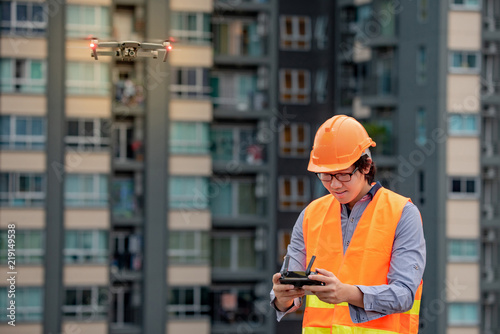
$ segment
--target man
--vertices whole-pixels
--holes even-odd
[[[313,269],[319,274],[308,276],[312,280],[322,281],[324,285],[306,285],[301,288],[279,283],[280,273],[273,275],[273,290],[271,294],[271,304],[276,309],[278,322],[286,314],[294,311],[300,307],[303,295],[308,294],[303,322],[303,334],[346,333],[379,334],[388,333],[418,333],[418,319],[425,261],[425,244],[420,213],[415,205],[408,199],[384,188],[378,183],[372,183],[376,171],[368,148],[376,145],[361,124],[352,117],[337,115],[326,121],[317,131],[307,170],[316,173],[330,194],[313,201],[300,215],[294,227],[287,254],[290,258],[289,271],[304,271],[312,256],[316,256]]]

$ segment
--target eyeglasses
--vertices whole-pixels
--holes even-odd
[[[358,169],[358,167],[357,167],[350,173],[339,173],[335,174],[321,173],[316,173],[316,174],[321,181],[328,182],[332,181],[334,176],[338,181],[343,182],[349,182],[351,179],[352,175],[354,175]]]

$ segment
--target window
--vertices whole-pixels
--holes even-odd
[[[108,257],[108,238],[107,231],[91,230],[70,230],[65,232],[65,243],[64,256],[66,264],[85,263],[102,264],[107,263]]]
[[[284,157],[308,157],[310,152],[310,128],[309,124],[305,123],[290,123],[286,124],[283,124],[280,130],[280,155]]]
[[[256,129],[252,127],[217,126],[211,130],[211,141],[212,157],[215,162],[235,162],[250,165],[262,165],[265,161],[265,149],[264,145],[260,143]]]
[[[310,100],[310,72],[306,70],[282,69],[280,72],[280,102],[286,104],[308,104]]]
[[[212,268],[216,270],[218,269],[222,269],[226,271],[235,271],[249,269],[257,270],[257,256],[255,246],[255,237],[253,233],[249,232],[235,232],[227,233],[219,232],[213,236],[212,245]]]
[[[38,173],[15,173],[0,173],[0,206],[21,207],[40,207],[44,205],[45,199],[45,178],[44,174]]]
[[[44,251],[43,234],[41,230],[17,230],[15,236],[15,260],[17,265],[24,264],[42,264]],[[8,253],[7,240],[7,230],[0,230],[0,263],[7,264]]]
[[[204,231],[175,231],[171,230],[169,233],[169,244],[168,257],[171,264],[208,264],[210,255],[210,241],[208,232]]]
[[[328,71],[325,69],[321,69],[316,72],[315,88],[316,98],[316,102],[319,103],[325,103],[327,96],[327,91]]]
[[[448,241],[448,257],[450,262],[477,262],[479,259],[479,245],[477,240],[457,239],[453,239]]]
[[[108,120],[104,119],[67,119],[67,133],[65,140],[67,146],[79,151],[81,150],[86,151],[99,151],[108,149],[110,142],[110,124]]]
[[[309,179],[306,177],[284,176],[279,178],[279,193],[280,211],[299,211],[303,209],[309,201],[310,199]]]
[[[209,124],[200,122],[172,122],[170,129],[170,149],[172,154],[208,154],[210,142],[209,137]]]
[[[234,326],[235,320],[251,319],[257,314],[261,314],[262,310],[257,311],[256,307],[257,303],[255,301],[258,299],[254,292],[259,290],[254,286],[250,286],[238,285],[239,286],[217,287],[213,287],[213,305],[215,306],[212,311],[212,320],[214,325],[220,325],[229,324]],[[250,322],[254,328],[260,323],[254,322]]]
[[[448,326],[472,326],[479,325],[479,313],[478,304],[474,303],[449,303],[448,306]]]
[[[209,299],[209,287],[197,286],[195,287],[171,287],[169,293],[168,292],[169,299],[166,307],[168,315],[173,318],[191,318],[203,316],[209,316],[209,312],[211,309]]]
[[[280,16],[280,37],[281,41],[280,45],[283,50],[301,50],[305,51],[310,50],[311,46],[311,21],[309,17],[305,16]]]
[[[317,45],[317,48],[321,50],[326,49],[326,48],[328,44],[328,16],[324,15],[325,16],[319,16],[316,20],[314,36],[315,36]]]
[[[95,287],[69,287],[65,289],[65,298],[63,308],[63,313],[65,318],[68,319],[80,321],[91,321],[106,320],[108,309],[108,302],[109,298],[108,293],[108,289],[101,287],[93,286]]]
[[[2,35],[8,35],[8,34],[27,37],[37,37],[42,35],[45,33],[47,24],[47,9],[44,3],[15,1],[1,1],[0,4],[1,19],[0,23]]]
[[[6,93],[18,92],[23,93],[31,93],[40,94],[45,92],[46,78],[45,60],[27,59],[22,59],[2,58],[0,60],[1,92]]]
[[[479,191],[479,179],[474,177],[454,177],[449,177],[449,193],[450,197],[455,198],[475,198],[479,197],[480,192]]]
[[[43,311],[42,305],[43,295],[43,290],[39,287],[22,287],[16,286],[15,293],[15,320],[21,322],[38,322],[42,321]],[[0,287],[0,317],[3,319],[10,319],[6,317],[10,312],[7,308],[10,306],[9,301],[14,299],[8,298],[8,287]]]
[[[137,233],[137,234],[127,231],[116,231],[111,232],[111,243],[110,252],[112,255],[112,261],[111,270],[112,274],[120,273],[136,272],[141,270],[143,258],[142,253],[142,248],[143,238],[141,234]]]
[[[94,174],[66,174],[65,187],[65,204],[69,207],[106,207],[108,204],[108,178],[106,175]]]
[[[417,7],[417,16],[418,20],[420,23],[424,23],[428,21],[429,11],[429,1],[431,0],[418,0]]]
[[[479,74],[481,66],[480,61],[480,55],[478,52],[456,51],[450,51],[450,73],[469,74]]]
[[[202,68],[172,68],[171,73],[171,84],[170,89],[174,97],[191,98],[208,98],[211,92],[208,75],[208,69]]]
[[[416,74],[417,84],[420,85],[425,85],[427,81],[427,50],[425,46],[419,46],[417,52],[417,63]]]
[[[169,184],[169,204],[171,209],[196,209],[203,210],[208,208],[208,179],[200,176],[192,176],[188,177],[171,177]]]
[[[78,5],[68,4],[66,10],[67,19],[66,21],[67,37],[85,37],[90,35],[99,36],[101,39],[110,37],[110,15],[108,7],[100,6],[96,6]]]
[[[247,17],[231,18],[224,15],[212,18],[214,38],[214,55],[229,56],[258,57],[264,55],[266,41],[262,33],[267,27],[266,19],[261,19],[259,23],[259,18]],[[258,16],[263,18],[266,16]]]
[[[468,114],[462,113],[460,114],[450,114],[448,120],[448,131],[449,135],[466,136],[475,136],[479,135],[479,116],[474,114]]]
[[[451,2],[451,7],[452,9],[471,10],[479,10],[481,7],[481,0],[450,0]]]
[[[27,116],[6,116],[2,115],[0,118],[0,149],[21,150],[41,150],[45,148],[46,135],[45,120],[43,117]]]
[[[171,19],[172,24],[170,32],[173,37],[178,41],[193,43],[210,43],[212,37],[210,23],[210,15],[205,13],[185,12],[172,12]]]
[[[266,92],[259,90],[259,77],[255,71],[240,71],[236,72],[232,71],[218,71],[212,73],[210,80],[212,100],[215,108],[225,108],[240,111],[246,111],[261,110],[267,106],[267,99]]]
[[[416,141],[417,145],[425,145],[427,142],[427,130],[426,109],[422,107],[419,107],[417,111],[416,124]]]
[[[66,84],[68,94],[83,95],[95,95],[106,96],[110,94],[109,66],[107,64],[100,62],[67,62]]]
[[[211,212],[214,217],[240,217],[261,215],[265,214],[265,193],[268,185],[267,185],[264,177],[258,176],[256,181],[249,178],[235,178],[231,180],[227,179],[214,179],[211,184],[210,189],[210,200]]]
[[[112,205],[112,209],[113,217],[133,218],[135,216],[139,213],[139,209],[134,189],[134,179],[131,177],[114,177],[112,181],[112,189],[111,193]]]

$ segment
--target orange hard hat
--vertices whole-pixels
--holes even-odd
[[[317,173],[329,173],[338,171],[349,167],[357,161],[370,146],[376,146],[376,143],[371,139],[363,126],[354,118],[344,115],[336,115],[325,122],[321,125],[316,133],[312,150],[310,156],[308,170]]]

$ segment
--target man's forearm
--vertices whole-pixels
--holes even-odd
[[[275,298],[274,303],[277,309],[282,312],[286,312],[293,304],[293,300],[289,300],[289,301],[284,303],[279,301],[277,298]]]

